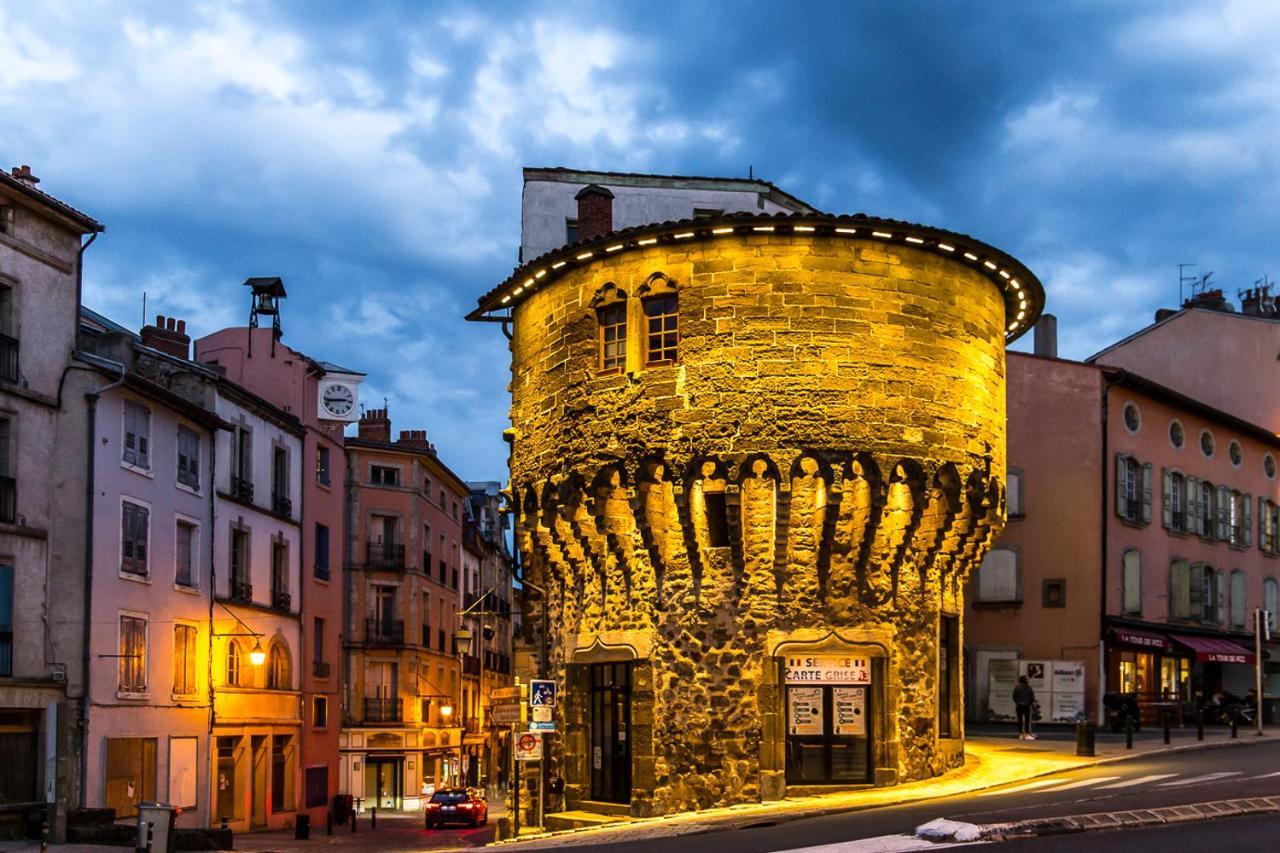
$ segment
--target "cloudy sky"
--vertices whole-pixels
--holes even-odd
[[[30,163],[46,189],[95,216],[109,229],[86,256],[86,303],[134,328],[143,310],[187,318],[198,335],[245,320],[245,277],[280,274],[290,289],[283,320],[288,343],[312,355],[368,371],[365,404],[389,400],[395,428],[425,427],[446,461],[466,478],[504,479],[507,351],[496,326],[461,322],[476,297],[509,273],[517,256],[522,165],[728,176],[754,171],[821,209],[905,218],[970,233],[1017,256],[1044,280],[1066,356],[1083,357],[1148,322],[1155,308],[1177,302],[1179,262],[1192,262],[1230,292],[1280,271],[1276,208],[1280,199],[1280,4],[1269,2],[1177,3],[720,2],[544,3],[121,3],[0,1],[0,164]]]

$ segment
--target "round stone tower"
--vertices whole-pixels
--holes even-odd
[[[631,229],[553,252],[526,265],[483,299],[470,317],[509,320],[512,337],[511,480],[518,540],[529,590],[526,626],[547,626],[545,672],[562,690],[548,744],[553,774],[563,778],[568,809],[605,800],[640,816],[782,797],[790,786],[889,784],[938,774],[963,762],[961,630],[963,583],[1002,527],[1005,462],[1005,344],[1028,328],[1042,307],[1043,291],[1032,273],[1008,255],[963,235],[888,219],[820,216],[733,216]]]

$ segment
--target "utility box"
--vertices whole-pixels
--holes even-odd
[[[153,853],[171,853],[173,847],[171,843],[173,832],[176,808],[170,805],[156,802],[144,802],[139,804],[137,850]]]

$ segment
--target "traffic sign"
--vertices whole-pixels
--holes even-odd
[[[501,725],[520,724],[524,722],[526,706],[520,703],[493,704],[491,712],[491,721],[496,724]]]
[[[495,688],[492,692],[492,698],[494,701],[503,700],[508,700],[521,701],[527,696],[527,685],[516,685],[511,687]]]
[[[533,721],[529,723],[529,732],[555,732],[555,723],[552,721],[543,722],[537,721]]]
[[[515,758],[520,761],[541,760],[543,756],[543,740],[540,732],[524,732],[515,736]]]
[[[556,703],[556,682],[553,680],[533,679],[530,684],[529,703],[531,707],[554,707]]]

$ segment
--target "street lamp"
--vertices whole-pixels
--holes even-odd
[[[266,660],[266,652],[262,647],[260,641],[255,640],[255,645],[249,653],[249,659],[252,665],[257,666],[262,666]]]
[[[461,784],[465,747],[465,720],[466,710],[463,699],[465,664],[464,658],[469,653],[472,643],[472,633],[463,625],[453,635],[456,650],[459,660],[459,677],[458,681],[459,697],[459,724],[460,728],[458,762],[457,766],[458,780]]]

